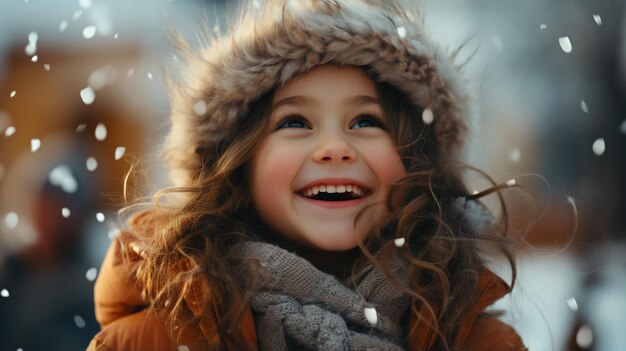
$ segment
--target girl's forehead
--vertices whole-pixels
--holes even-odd
[[[316,98],[329,98],[341,96],[369,96],[377,98],[378,96],[374,81],[365,73],[363,69],[357,66],[340,66],[329,64],[318,66],[303,74],[288,80],[285,84],[278,87],[274,94],[273,103],[296,96]]]

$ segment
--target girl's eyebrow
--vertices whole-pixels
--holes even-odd
[[[351,97],[345,100],[349,103],[355,105],[368,104],[375,104],[379,105],[380,103],[379,99],[377,97],[368,95],[357,95]]]
[[[274,103],[271,110],[273,111],[284,105],[304,105],[315,100],[301,95],[297,95],[295,96],[291,96],[280,100]],[[377,97],[369,95],[356,95],[350,97],[345,100],[348,104],[354,105],[373,104],[380,105],[380,101]]]
[[[280,100],[273,104],[272,108],[270,109],[273,111],[284,105],[303,105],[311,101],[312,100],[303,96],[297,95],[295,96],[291,96]]]

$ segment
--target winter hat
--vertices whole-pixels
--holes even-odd
[[[308,71],[317,65],[328,64],[365,66],[375,79],[386,82],[401,91],[422,110],[433,116],[431,125],[439,153],[448,160],[458,156],[467,130],[467,121],[472,111],[467,85],[453,61],[456,53],[446,53],[433,42],[426,31],[421,14],[414,0],[403,3],[399,0],[266,0],[253,2],[256,6],[249,6],[230,33],[214,35],[198,53],[187,53],[184,83],[171,89],[172,128],[165,144],[165,154],[171,165],[171,178],[177,186],[196,186],[203,160],[216,159],[216,144],[237,119],[246,117],[250,105],[264,93],[297,75]]]

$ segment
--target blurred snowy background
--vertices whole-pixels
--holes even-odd
[[[82,350],[98,329],[92,310],[92,289],[102,257],[118,223],[115,211],[122,205],[122,183],[132,162],[142,158],[154,160],[167,125],[168,101],[160,69],[176,55],[165,38],[169,24],[191,37],[195,26],[208,20],[210,29],[236,1],[209,0],[1,0],[0,5],[0,350]],[[470,57],[466,72],[480,94],[481,118],[475,131],[468,160],[502,182],[513,178],[530,189],[539,205],[547,207],[546,215],[525,236],[530,245],[520,245],[518,252],[519,275],[514,295],[496,305],[510,311],[504,318],[518,330],[531,350],[626,350],[626,185],[626,3],[622,0],[539,0],[517,1],[487,0],[423,0],[426,21],[435,37],[452,48],[473,37],[461,55]],[[161,185],[163,170],[155,165],[151,184]],[[511,197],[512,213],[523,212],[523,202]],[[144,182],[131,180],[131,185],[141,193]],[[535,174],[541,174],[550,184],[549,188]],[[579,221],[573,237],[575,211]]]

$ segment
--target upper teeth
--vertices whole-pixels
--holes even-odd
[[[301,192],[308,197],[315,195],[321,192],[332,193],[340,193],[351,192],[358,196],[362,196],[365,192],[363,189],[356,185],[350,184],[344,185],[315,185]]]

